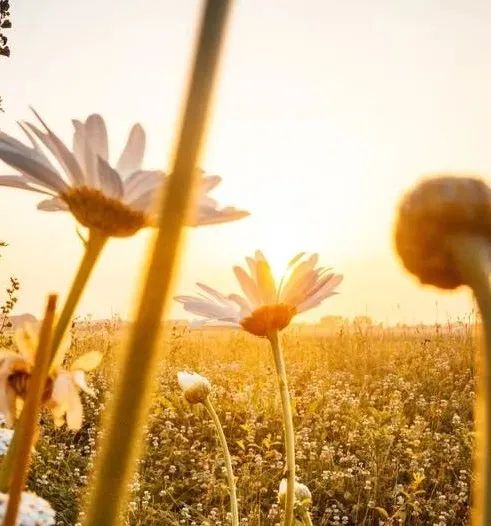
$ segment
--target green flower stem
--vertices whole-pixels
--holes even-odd
[[[85,246],[85,251],[69,293],[59,317],[57,321],[53,337],[51,352],[51,360],[53,360],[65,333],[72,319],[74,312],[83,292],[83,291],[108,239],[108,236],[97,230],[91,230]]]
[[[218,416],[208,396],[205,402],[203,403],[214,423],[224,456],[229,486],[232,520],[232,526],[239,526],[239,517],[238,508],[235,479],[233,471],[232,461],[225,435]]]
[[[50,364],[50,345],[57,298],[54,294],[48,297],[44,320],[41,328],[38,346],[36,350],[35,360],[24,406],[12,444],[13,457],[8,470],[2,470],[2,492],[9,492],[9,496],[6,513],[3,524],[7,526],[15,526],[22,493],[26,481],[30,463],[31,452],[38,423],[41,406]]]
[[[193,204],[193,197],[199,173],[196,169],[205,132],[208,110],[221,47],[230,0],[208,0],[205,6],[187,100],[170,176],[161,203],[156,237],[151,253],[135,322],[126,345],[122,366],[103,428],[104,437],[97,460],[83,522],[87,526],[111,526],[121,524],[121,515],[128,491],[128,482],[134,469],[136,460],[143,447],[143,430],[148,413],[162,346],[157,346],[162,319],[171,296],[184,226]]]
[[[308,510],[302,507],[301,510],[301,516],[304,526],[313,526],[313,525],[310,513]]]
[[[491,370],[491,292],[489,279],[491,268],[490,252],[491,248],[490,242],[483,238],[462,235],[451,239],[450,247],[455,263],[467,285],[472,289],[478,304],[483,324],[485,340],[484,351],[477,361],[477,381],[478,401],[476,405],[476,450],[474,463],[476,479],[474,486],[474,508],[472,522],[473,526],[491,526]]]
[[[295,441],[292,410],[285,364],[283,353],[279,339],[278,331],[273,331],[268,337],[272,347],[282,404],[285,442],[286,456],[286,468],[287,488],[285,502],[285,509],[284,526],[291,526],[294,519],[295,491]]]

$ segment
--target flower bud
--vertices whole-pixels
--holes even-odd
[[[491,239],[491,189],[481,180],[469,177],[453,177],[448,174],[424,180],[405,195],[400,205],[395,230],[395,241],[396,247],[405,267],[425,284],[431,284],[444,289],[452,289],[464,284],[463,279],[455,265],[452,252],[449,246],[452,236],[467,234]]]
[[[211,390],[211,384],[208,379],[196,373],[182,372],[178,372],[177,376],[179,385],[181,388],[187,401],[192,404],[203,403],[205,402]]]
[[[309,508],[312,502],[312,496],[310,491],[308,487],[304,484],[296,481],[294,486],[295,492],[295,505],[300,507]],[[280,505],[284,506],[286,497],[287,487],[287,479],[282,479],[279,488],[278,497]]]

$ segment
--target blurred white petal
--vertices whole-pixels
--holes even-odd
[[[144,130],[140,124],[135,124],[131,130],[127,142],[121,155],[116,165],[116,169],[124,179],[140,169],[142,164],[145,150],[145,142],[146,142]]]

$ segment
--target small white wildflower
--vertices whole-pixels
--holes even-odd
[[[14,431],[12,429],[4,428],[0,428],[0,456],[4,456],[7,452],[11,442]]]

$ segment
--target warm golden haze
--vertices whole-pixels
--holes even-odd
[[[90,1],[59,18],[66,5],[57,6],[56,21],[75,21],[62,54],[70,59],[50,75],[51,56],[42,57],[42,73],[36,86],[37,46],[14,48],[30,60],[23,82],[13,76],[17,101],[38,96],[56,132],[34,111],[35,123],[12,116],[0,138],[0,222],[5,214],[11,239],[22,244],[22,231],[31,233],[14,260],[15,275],[8,267],[0,307],[0,520],[3,526],[198,526],[490,526],[491,520],[491,191],[486,181],[466,174],[486,174],[487,99],[491,88],[480,66],[491,50],[489,5],[453,9],[430,1],[423,6],[379,1],[356,5],[313,0],[308,6],[288,0],[281,7],[254,0],[202,0],[187,29],[177,22],[190,6],[164,0],[147,12],[129,0],[90,7]],[[45,303],[41,325],[22,324],[29,316],[12,317],[23,295]],[[111,313],[111,319],[81,318],[86,304]],[[473,303],[473,312],[455,322],[448,308],[453,300],[456,313]],[[52,289],[51,281],[66,267],[72,280]],[[420,284],[448,291],[464,289],[451,300]],[[11,194],[13,204],[25,202],[30,212],[1,204]],[[185,70],[164,65],[169,58],[189,65]],[[30,198],[43,195],[35,217]],[[183,296],[193,276],[198,292]],[[430,325],[406,323],[408,309],[412,321],[437,320]],[[104,34],[97,49],[92,47],[99,26]],[[63,28],[54,27],[57,54]],[[97,107],[103,108],[112,131],[110,135]],[[131,286],[137,297],[121,301]],[[72,121],[70,131],[67,115],[89,115]],[[409,273],[401,274],[395,251]],[[414,184],[421,172],[435,175]],[[118,135],[136,118],[128,136]],[[205,174],[200,165],[228,178]],[[23,32],[34,43],[35,28]],[[237,254],[250,254],[239,267]],[[218,205],[222,200],[242,207]],[[83,26],[84,9],[91,15]],[[398,201],[403,188],[412,188]]]
[[[196,280],[215,285],[220,290],[232,290],[234,279],[221,271],[237,263],[237,257],[264,246],[274,270],[282,271],[288,258],[299,250],[319,252],[322,259],[350,276],[343,284],[343,293],[324,306],[298,317],[298,321],[315,322],[324,315],[337,314],[350,318],[364,313],[387,325],[457,322],[473,311],[467,294],[450,295],[414,286],[414,280],[400,267],[390,247],[395,207],[402,193],[427,172],[456,171],[489,175],[489,113],[486,103],[491,87],[487,64],[491,49],[491,7],[483,0],[471,3],[412,2],[308,0],[307,5],[290,0],[264,6],[264,2],[237,0],[233,10],[233,32],[229,33],[203,167],[210,173],[223,175],[224,183],[214,193],[219,201],[252,212],[244,222],[188,235],[188,256],[181,273],[178,291],[190,290]],[[32,120],[28,105],[33,105],[60,139],[71,147],[73,117],[82,120],[95,111],[103,115],[109,131],[110,158],[116,162],[134,122],[140,122],[146,133],[145,166],[167,172],[191,48],[189,37],[197,26],[196,2],[160,1],[150,12],[131,0],[56,4],[25,1],[15,6],[15,22],[8,36],[15,53],[1,64],[4,113],[0,113],[0,130],[22,141],[27,141],[16,121]],[[36,214],[37,194],[5,189],[0,192],[0,223],[9,227],[3,235],[12,246],[2,259],[5,273],[16,274],[30,292],[19,297],[18,313],[30,312],[41,318],[44,297],[50,290],[67,290],[82,247],[73,236],[74,220],[67,214]],[[108,246],[77,313],[101,319],[117,314],[129,320],[135,291],[127,277],[137,273],[149,231],[134,238],[129,245],[119,241]],[[60,51],[60,42],[78,42],[73,55]],[[176,303],[171,318],[188,317]],[[48,231],[53,242],[47,252],[43,232]],[[107,27],[117,28],[117,37],[107,38]],[[34,272],[30,263],[34,253],[40,262]],[[2,165],[0,173],[15,173]],[[216,247],[222,260],[213,257]],[[87,39],[86,27],[93,28]]]

